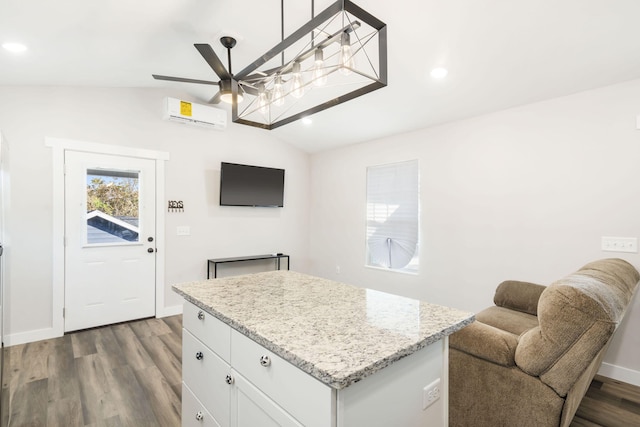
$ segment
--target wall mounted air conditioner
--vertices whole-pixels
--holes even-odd
[[[165,100],[165,105],[163,119],[168,120],[196,125],[221,130],[225,129],[227,125],[227,113],[225,110],[185,101],[174,98],[168,97]]]

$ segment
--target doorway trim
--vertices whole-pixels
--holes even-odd
[[[162,317],[175,314],[172,307],[165,307],[165,273],[164,269],[165,261],[165,212],[163,208],[163,203],[165,191],[165,161],[169,161],[169,153],[160,151],[60,138],[45,137],[45,145],[52,148],[53,168],[53,209],[52,216],[53,228],[52,315],[52,327],[54,336],[64,336],[64,317],[63,313],[64,305],[65,251],[64,240],[65,236],[64,189],[65,172],[64,159],[65,151],[72,151],[133,157],[155,160],[156,184],[156,245],[157,249],[155,271],[155,309],[156,317]]]

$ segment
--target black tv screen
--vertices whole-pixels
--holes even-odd
[[[220,206],[282,207],[283,207],[284,189],[284,169],[280,169],[221,162],[220,191]]]

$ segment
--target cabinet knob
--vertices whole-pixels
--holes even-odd
[[[200,320],[204,320],[205,316],[203,311],[201,309],[197,314],[197,318]]]
[[[267,355],[263,355],[260,359],[260,363],[263,367],[267,367],[270,366],[271,362],[270,357]]]
[[[196,420],[200,421],[203,420],[204,416],[202,412],[200,411],[198,412],[197,412],[195,416]]]
[[[234,380],[234,378],[230,375],[226,375],[225,382],[230,385],[233,384]]]
[[[197,352],[195,356],[197,360],[202,360],[203,358],[203,353],[201,352]]]

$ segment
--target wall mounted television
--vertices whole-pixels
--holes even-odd
[[[220,189],[220,206],[282,207],[283,207],[284,191],[284,183],[285,169],[280,169],[223,162],[221,164]]]

